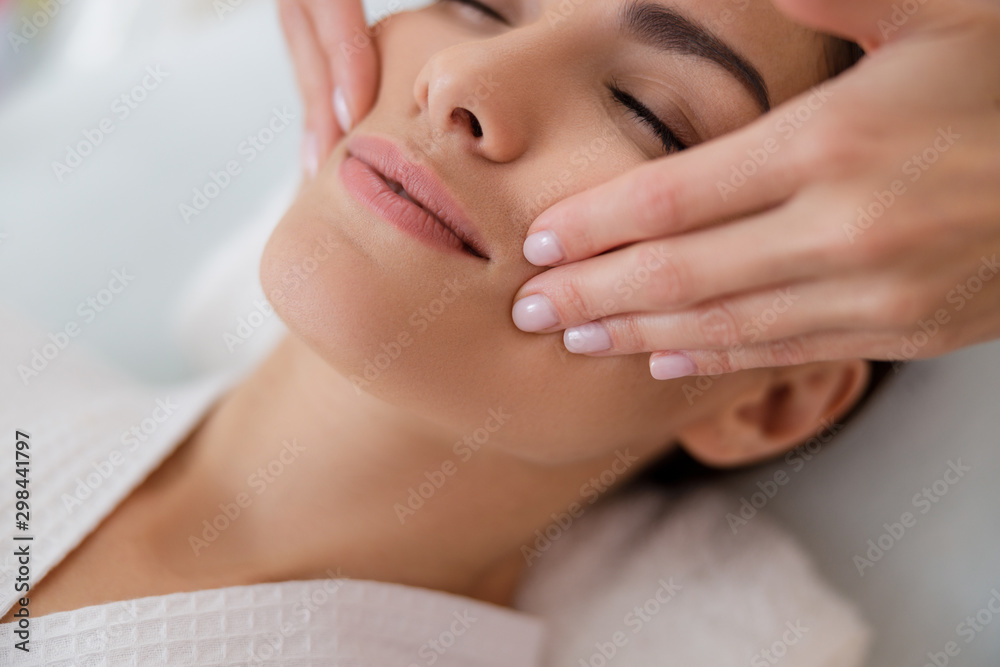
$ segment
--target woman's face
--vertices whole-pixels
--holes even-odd
[[[358,388],[453,429],[458,437],[490,425],[490,444],[533,459],[567,461],[624,447],[665,444],[685,422],[713,409],[754,376],[749,372],[718,379],[711,392],[689,406],[683,380],[657,383],[648,376],[647,355],[601,358],[579,357],[566,352],[559,334],[539,335],[520,332],[511,321],[513,296],[525,281],[542,270],[524,260],[521,250],[527,227],[540,212],[558,200],[608,180],[643,162],[725,134],[822,80],[825,38],[790,23],[765,0],[483,0],[483,6],[456,0],[444,0],[421,10],[392,15],[378,26],[376,44],[382,61],[379,94],[371,113],[357,124],[280,222],[263,255],[261,275],[266,293],[288,327]],[[461,212],[438,215],[465,217],[460,237],[478,248],[478,255],[463,248],[462,240],[391,192],[366,164],[385,174],[386,145],[370,137],[386,140],[440,183]],[[623,300],[647,274],[623,275],[618,292]],[[409,184],[417,199],[441,198],[424,183]],[[402,229],[406,225],[426,225],[438,243]]]

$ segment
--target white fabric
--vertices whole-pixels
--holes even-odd
[[[412,667],[433,664],[442,667],[518,667],[535,665],[542,625],[529,616],[463,597],[383,582],[332,579],[260,584],[151,597],[46,615],[33,622],[30,654],[25,655],[6,642],[0,648],[0,664],[64,666],[90,664],[111,666],[140,665],[313,665],[317,667],[377,665]]]
[[[870,643],[870,631],[854,610],[819,579],[807,557],[791,537],[758,515],[734,534],[726,517],[739,505],[717,489],[707,488],[673,498],[657,492],[633,493],[593,507],[533,563],[515,606],[546,618],[549,636],[543,664],[564,667],[645,667],[738,666],[761,667],[849,667],[863,665]]]
[[[618,667],[763,665],[851,667],[863,664],[869,633],[852,609],[818,579],[804,554],[788,536],[760,517],[733,536],[725,517],[734,504],[709,489],[677,499],[660,493],[631,494],[593,506],[542,542],[519,588],[515,611],[435,591],[378,582],[337,579],[234,587],[111,603],[31,619],[31,655],[13,649],[12,626],[3,625],[0,664],[202,665],[273,664],[296,665],[490,665],[572,667],[613,663]],[[25,383],[19,373],[52,338],[0,305],[0,394],[6,406],[0,417],[0,433],[28,432],[31,444],[31,525],[31,582],[36,583],[68,553],[172,451],[225,389],[241,378],[241,372],[224,372],[190,383],[165,386],[144,385],[118,373],[71,342]],[[18,564],[7,548],[0,567],[0,611],[5,613],[20,595],[12,587]],[[15,532],[13,494],[0,491],[0,537],[9,545]],[[303,617],[302,600],[326,592],[330,597]],[[14,480],[14,457],[0,456],[2,479]],[[146,440],[134,447],[127,434],[135,426]],[[436,639],[454,646],[441,653],[428,643]],[[465,613],[476,618],[459,635]]]

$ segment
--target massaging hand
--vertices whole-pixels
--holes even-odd
[[[859,66],[813,92],[788,103],[738,132],[685,153],[646,164],[604,185],[559,202],[535,219],[525,243],[525,256],[538,266],[561,265],[529,280],[515,297],[514,320],[521,329],[550,332],[565,329],[564,342],[572,352],[606,355],[651,352],[650,372],[659,379],[850,357],[892,360],[930,357],[1000,336],[1000,11],[993,0],[775,0],[798,22],[854,38],[870,53]]]
[[[305,133],[302,151],[303,170],[311,178],[327,157],[335,144],[353,124],[370,110],[376,95],[379,75],[377,49],[373,47],[371,30],[367,27],[361,0],[279,0],[280,14],[285,36],[290,49],[305,107]]]

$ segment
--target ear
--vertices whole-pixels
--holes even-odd
[[[771,370],[764,380],[738,396],[717,411],[686,426],[678,435],[681,444],[692,456],[707,465],[718,467],[736,467],[762,461],[782,454],[812,437],[826,425],[834,422],[844,414],[858,401],[868,384],[870,373],[870,362],[860,359],[852,359],[815,363]]]

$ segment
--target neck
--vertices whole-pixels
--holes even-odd
[[[545,530],[557,515],[578,516],[605,489],[612,470],[618,483],[639,469],[638,460],[624,450],[598,459],[563,466],[533,464],[471,440],[455,448],[464,437],[358,391],[294,336],[288,336],[256,371],[220,401],[172,459],[163,466],[162,481],[153,485],[161,518],[151,532],[158,536],[157,552],[176,570],[194,572],[238,572],[244,582],[321,578],[333,575],[403,583],[506,603],[520,570],[542,555],[535,548],[536,530]],[[506,416],[499,408],[492,418],[501,423]]]

